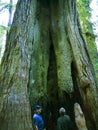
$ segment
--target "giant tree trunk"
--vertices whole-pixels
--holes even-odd
[[[31,113],[33,113],[33,107],[35,104],[39,104],[43,106],[44,114],[43,112],[47,130],[55,130],[59,107],[64,106],[74,121],[73,106],[75,102],[79,102],[83,110],[87,122],[88,130],[98,130],[98,124],[97,126],[98,116],[98,98],[97,96],[98,92],[97,88],[93,69],[88,53],[86,49],[85,43],[81,34],[76,7],[76,0],[21,0],[18,3],[14,19],[9,35],[7,39],[6,48],[3,59],[2,60],[0,76],[0,130],[31,130],[32,126],[31,119]],[[32,111],[30,113],[30,105]]]
[[[33,25],[33,14],[31,14],[32,11],[30,9],[30,2],[28,1],[22,1],[20,0],[20,1],[17,6],[17,11],[16,9],[14,20],[11,29],[7,38],[6,47],[3,59],[2,60],[1,66],[0,69],[0,130],[32,130],[31,110],[30,105],[28,91],[28,87],[27,89],[29,79],[29,75],[30,63],[31,55],[30,50],[32,50],[32,39],[33,32],[32,27],[28,26],[31,22]],[[32,16],[32,21],[30,21],[31,19]]]

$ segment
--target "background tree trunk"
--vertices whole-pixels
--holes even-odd
[[[8,26],[11,26],[12,22],[12,12],[13,0],[10,0],[9,13],[9,15]]]
[[[1,130],[23,130],[32,130],[31,114],[33,114],[33,107],[35,104],[39,104],[43,106],[44,113],[43,114],[45,121],[47,130],[56,130],[56,120],[58,116],[58,109],[62,106],[66,108],[67,112],[71,117],[74,123],[74,112],[73,110],[75,102],[79,102],[82,108],[87,122],[87,126],[89,130],[98,130],[98,124],[97,126],[98,116],[98,98],[97,96],[98,92],[95,79],[93,68],[86,48],[85,43],[81,34],[76,7],[76,1],[70,0],[23,0],[25,1],[20,0],[17,5],[14,20],[9,34],[7,39],[6,48],[3,59],[2,60],[0,78],[1,83],[0,88],[0,126]],[[31,111],[29,110],[31,105]]]

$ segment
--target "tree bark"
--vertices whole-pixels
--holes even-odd
[[[98,105],[98,93],[93,67],[88,54],[86,47],[85,42],[81,34],[79,22],[76,7],[76,1],[74,0],[37,0],[20,0],[17,5],[16,11],[11,29],[7,39],[6,47],[4,55],[0,69],[0,79],[1,83],[0,88],[0,126],[1,130],[23,130],[32,130],[31,112],[33,115],[33,105],[39,104],[43,106],[44,113],[43,114],[47,130],[51,129],[52,130],[56,130],[56,120],[58,116],[58,110],[61,106],[65,107],[74,122],[74,115],[73,108],[75,102],[79,102],[82,108],[86,119],[88,130],[98,130],[98,124],[97,126],[98,116],[98,111],[97,113]],[[49,123],[52,122],[52,125]]]
[[[13,23],[11,29],[7,38],[5,53],[4,54],[0,68],[0,130],[32,130],[31,110],[30,105],[28,91],[27,85],[28,87],[29,73],[30,63],[31,55],[30,53],[32,49],[32,36],[33,34],[32,27],[28,26],[29,23],[30,25],[30,21],[33,25],[33,18],[32,9],[30,9],[30,1],[22,1],[20,0],[17,5],[17,7],[14,18]]]

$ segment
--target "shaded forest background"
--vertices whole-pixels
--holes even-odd
[[[95,42],[96,34],[94,34],[94,32],[93,27],[95,23],[92,23],[91,20],[91,13],[92,9],[90,7],[90,2],[92,1],[88,0],[78,0],[77,4],[78,10],[80,21],[81,26],[82,30],[82,33],[86,42],[87,48],[93,64],[97,79],[97,83],[98,81],[98,54],[96,44]]]

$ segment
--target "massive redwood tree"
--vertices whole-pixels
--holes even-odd
[[[81,34],[81,33],[76,6],[76,0],[19,0],[17,6],[12,26],[8,35],[6,43],[6,47],[5,51],[0,68],[0,130],[32,130],[32,121],[33,107],[36,103],[42,105],[44,110],[43,114],[47,130],[55,130],[56,126],[56,120],[58,116],[58,110],[61,106],[65,107],[67,112],[71,117],[74,123],[74,116],[73,107],[75,102],[78,102],[81,106],[85,116],[88,130],[98,130],[98,88],[97,88],[95,76],[92,64],[87,51],[85,42]]]

